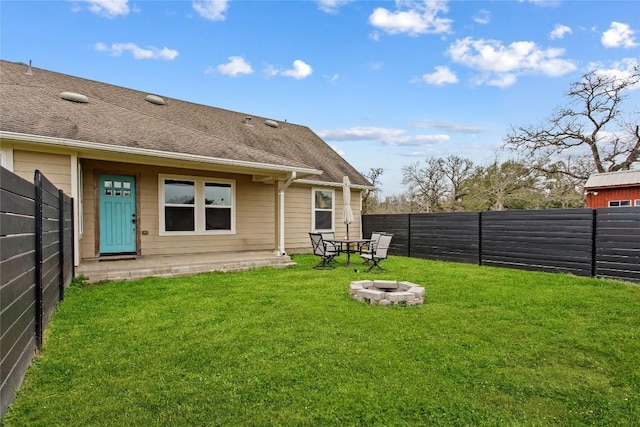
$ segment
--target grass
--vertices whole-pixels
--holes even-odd
[[[632,426],[640,419],[640,287],[629,284],[579,277],[393,257],[383,263],[390,272],[381,275],[365,274],[343,266],[330,271],[314,271],[315,256],[297,255],[298,266],[284,270],[266,269],[235,273],[217,273],[170,279],[157,278],[71,287],[50,324],[43,353],[35,359],[15,402],[3,420],[5,426],[395,426],[419,425]],[[426,287],[425,306],[374,307],[349,299],[348,282],[365,278],[408,280]]]

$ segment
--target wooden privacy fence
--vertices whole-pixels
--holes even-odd
[[[605,277],[640,282],[640,207],[617,208],[468,212],[374,215],[363,215],[363,236],[369,236],[374,230],[394,233],[390,254],[403,256],[552,272],[565,272],[584,276]]]
[[[35,352],[41,350],[44,330],[58,304],[64,297],[64,290],[72,281],[74,274],[73,251],[73,204],[71,199],[47,180],[40,172],[36,171],[33,185],[2,167],[0,178],[0,374],[0,417],[12,402]]]

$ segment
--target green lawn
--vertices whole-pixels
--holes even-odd
[[[318,261],[311,255],[293,256],[300,265],[282,270],[266,269],[235,273],[217,273],[174,279],[157,278],[71,287],[49,326],[44,350],[29,370],[17,399],[3,420],[4,426],[324,426],[493,425],[632,426],[640,420],[640,287],[614,281],[394,257],[384,263],[390,272],[374,276],[345,267],[323,272],[311,268]],[[407,280],[425,286],[427,294],[424,306],[379,307],[357,302],[348,297],[348,282],[365,278]]]

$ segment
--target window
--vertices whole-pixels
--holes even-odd
[[[640,207],[640,199],[636,199],[635,201],[635,205],[636,207]]]
[[[315,189],[313,192],[313,221],[312,225],[314,231],[327,230],[333,230],[334,206],[333,199],[334,201],[334,192],[331,190],[323,190]]]
[[[631,200],[623,200],[619,201],[609,201],[609,207],[626,207],[631,206]]]
[[[234,182],[229,180],[216,180],[198,177],[178,177],[160,176],[159,180],[161,208],[160,234],[186,234],[231,233],[235,232],[234,209]]]

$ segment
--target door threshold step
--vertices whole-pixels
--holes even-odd
[[[128,254],[130,255],[114,255],[100,256],[98,259],[99,262],[110,261],[134,260],[137,259],[137,255],[133,254]]]

